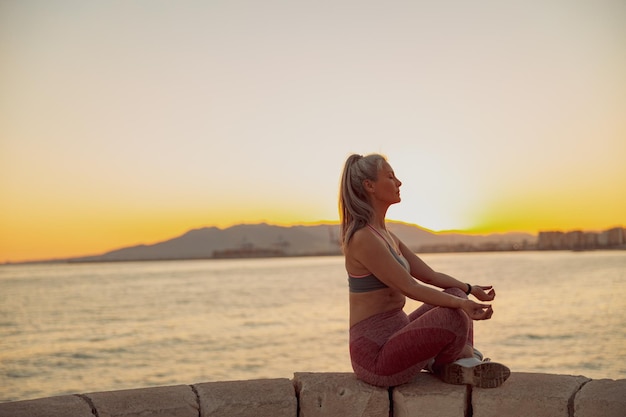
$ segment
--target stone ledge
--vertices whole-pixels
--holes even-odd
[[[626,414],[626,379],[616,380],[603,379],[601,380],[593,380],[583,386],[579,393],[576,395],[574,407],[574,417],[600,416],[605,417],[624,417]]]
[[[75,417],[94,417],[90,405],[80,397],[72,395],[59,396],[37,399],[12,402],[0,403],[0,417],[66,417],[70,416]]]
[[[400,417],[435,416],[465,416],[469,415],[469,410],[470,391],[467,386],[459,385],[452,385],[444,383],[430,373],[422,372],[413,382],[393,388],[393,417]]]
[[[513,373],[509,379],[500,387],[496,389],[485,389],[473,388],[472,393],[473,417],[494,417],[523,415],[538,417],[570,417],[576,393],[590,379],[580,376],[571,376],[547,374],[525,373]]]
[[[0,403],[0,417],[157,417],[211,417],[215,416],[250,417],[423,417],[431,416],[450,417],[532,416],[537,417],[623,417],[626,409],[626,380],[591,380],[582,376],[523,373],[513,373],[505,384],[495,389],[483,389],[444,384],[430,374],[422,373],[411,383],[389,389],[371,386],[356,379],[353,373],[295,373],[293,379],[271,379],[216,382],[61,396],[12,402]]]
[[[198,405],[197,398],[190,386],[183,385],[169,386],[124,390],[84,394],[90,400],[99,417],[132,417],[155,416],[182,417],[198,417]]]
[[[193,386],[198,398],[202,417],[234,416],[241,417],[293,417],[297,415],[297,400],[293,383],[286,379],[274,379],[239,381],[212,382],[197,384]]]
[[[294,384],[298,395],[299,411],[298,417],[389,417],[389,389],[376,387],[357,380],[354,374],[350,373],[294,373]]]

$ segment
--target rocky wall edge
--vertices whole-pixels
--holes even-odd
[[[626,417],[626,379],[614,380],[607,379],[595,380],[580,376],[527,373],[515,373],[499,388],[485,389],[445,384],[430,374],[422,373],[411,383],[389,389],[371,386],[356,379],[352,373],[329,373],[297,372],[292,380],[286,378],[214,382],[68,395],[12,402],[0,403],[0,417],[225,417],[426,417],[430,416],[449,417],[533,416],[540,417]]]

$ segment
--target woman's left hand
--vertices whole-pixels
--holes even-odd
[[[478,300],[483,301],[490,301],[494,299],[496,294],[492,286],[478,286],[473,286],[470,294],[477,298]]]

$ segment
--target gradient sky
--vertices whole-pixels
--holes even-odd
[[[436,230],[463,230],[473,232],[603,229],[626,224],[626,4],[623,0],[435,1],[166,1],[0,0],[0,262],[96,254],[120,247],[169,239],[192,228],[262,222],[285,225],[338,220],[337,191],[342,164],[350,153],[385,153],[402,182],[402,203],[391,208],[387,217]]]

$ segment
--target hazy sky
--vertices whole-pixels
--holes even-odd
[[[402,203],[389,209],[388,217],[436,230],[458,229],[479,232],[602,229],[626,224],[626,4],[623,0],[411,1],[166,1],[0,0],[0,262],[93,254],[137,243],[152,243],[179,235],[191,228],[262,222],[288,224],[338,220],[337,191],[342,165],[349,153],[385,153],[402,182]]]

